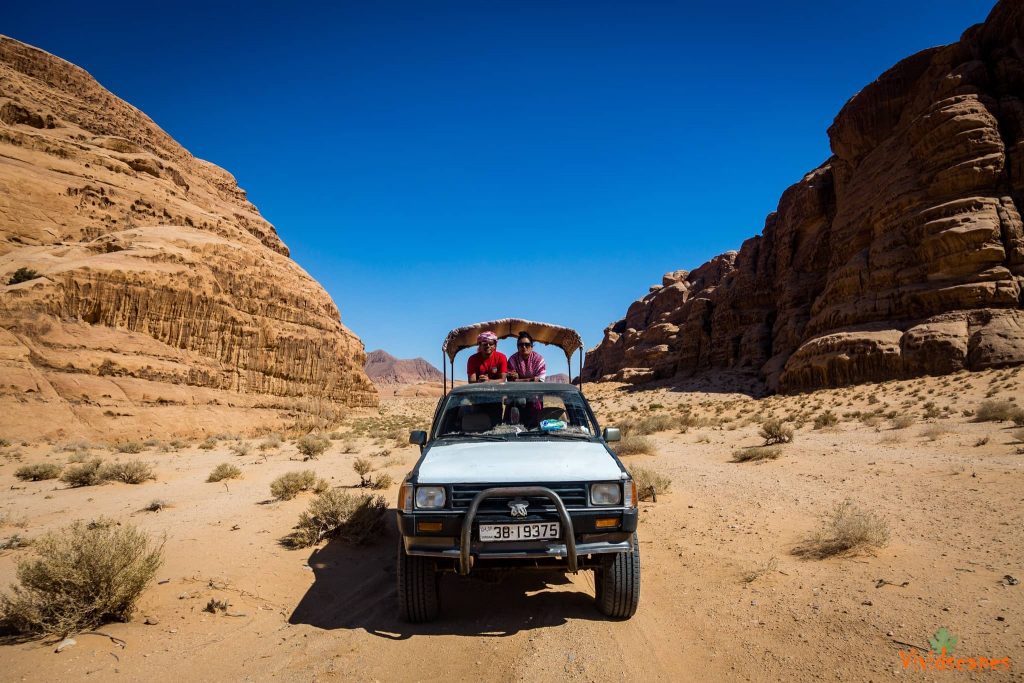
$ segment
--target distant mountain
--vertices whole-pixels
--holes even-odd
[[[442,379],[442,372],[422,358],[408,359],[399,359],[382,350],[376,350],[367,354],[367,361],[365,365],[366,373],[375,384],[413,384],[423,382],[434,382]]]
[[[568,374],[564,373],[556,373],[558,374],[547,375],[545,381],[549,383],[569,383],[569,378]]]

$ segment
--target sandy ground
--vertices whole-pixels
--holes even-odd
[[[333,541],[311,550],[288,550],[278,545],[309,501],[309,493],[287,502],[269,502],[269,481],[286,471],[310,468],[339,487],[358,483],[350,463],[362,454],[399,480],[416,460],[417,450],[373,435],[428,422],[435,398],[385,398],[382,415],[363,419],[361,436],[338,439],[317,461],[303,462],[291,443],[263,454],[233,455],[226,440],[210,451],[193,444],[173,453],[151,448],[136,456],[154,465],[158,480],[135,486],[119,484],[73,489],[54,481],[23,483],[13,476],[20,463],[68,460],[58,444],[10,445],[0,455],[0,540],[15,534],[30,538],[74,519],[108,515],[166,538],[166,561],[131,622],[101,629],[127,642],[123,649],[101,635],[84,635],[58,655],[51,640],[0,646],[2,680],[435,680],[725,680],[980,680],[1024,680],[1024,588],[1006,577],[1024,579],[1024,434],[1010,422],[974,422],[969,414],[985,399],[1024,399],[1024,369],[958,375],[756,400],[707,385],[700,392],[666,388],[637,392],[621,385],[586,388],[603,425],[657,414],[680,419],[686,408],[705,423],[651,434],[655,454],[624,457],[627,466],[644,465],[672,478],[672,491],[641,505],[642,591],[639,611],[631,621],[609,621],[594,609],[592,575],[531,574],[442,580],[443,617],[431,625],[413,626],[397,621],[395,601],[395,529],[390,521],[386,537],[366,548]],[[792,554],[829,509],[846,499],[886,519],[892,540],[878,551],[811,561]],[[1010,672],[904,671],[899,652],[928,647],[928,637],[943,626],[958,638],[956,657],[1011,658]],[[796,437],[775,461],[732,463],[737,447],[760,444],[758,420],[772,415],[797,421]],[[17,561],[32,556],[30,547],[0,554],[0,586],[14,581]],[[242,467],[244,478],[221,484],[204,483],[212,467],[225,460]],[[814,430],[812,418],[827,408],[841,418],[837,426]],[[210,598],[227,599],[231,616],[202,611]],[[140,510],[157,497],[173,505],[158,514]],[[896,430],[887,415],[908,415],[911,425]],[[393,505],[396,484],[383,493]]]

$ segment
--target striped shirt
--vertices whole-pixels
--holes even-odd
[[[533,352],[524,358],[520,353],[516,352],[509,357],[507,362],[509,371],[516,372],[519,379],[531,379],[536,378],[540,381],[545,381],[546,375],[546,364],[542,356],[538,352]]]

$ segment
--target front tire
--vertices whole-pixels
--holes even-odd
[[[596,603],[600,611],[607,616],[620,619],[628,619],[634,615],[638,607],[640,588],[640,551],[637,535],[633,534],[633,551],[613,555],[605,559],[600,568],[595,570]]]
[[[439,611],[439,577],[434,559],[408,555],[405,551],[404,544],[400,536],[398,548],[398,563],[397,574],[399,615],[402,620],[412,623],[419,623],[431,621],[437,618]]]

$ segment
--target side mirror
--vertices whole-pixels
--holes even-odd
[[[621,434],[619,428],[611,427],[606,427],[603,431],[603,437],[606,442],[616,442],[621,440]]]
[[[410,432],[409,443],[417,445],[422,446],[426,444],[427,438],[427,432],[422,430],[415,430]]]

